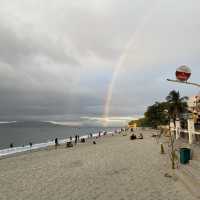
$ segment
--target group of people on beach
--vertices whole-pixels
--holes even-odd
[[[74,145],[77,145],[78,142],[85,143],[85,138],[81,138],[80,140],[80,137],[77,133],[74,137]],[[70,141],[66,142],[66,147],[73,147],[73,142],[72,144],[73,139],[71,135],[69,138]],[[58,144],[59,146],[58,138],[55,138],[54,143],[55,141],[55,147],[57,150]],[[88,138],[93,138],[93,134],[91,132],[88,136]],[[94,142],[93,140],[93,144],[96,144],[95,140]]]
[[[102,136],[103,134],[103,136],[107,135],[107,131],[102,131],[104,132],[98,132],[98,134],[94,136],[92,133],[90,133],[88,134],[88,138],[94,138],[96,139]],[[86,139],[84,138],[80,138],[80,137],[77,133],[74,137],[74,145],[77,145],[78,142],[84,143]],[[69,138],[69,140],[71,140],[66,142],[66,147],[73,147],[73,142],[72,144],[73,139],[71,135]],[[56,150],[59,144],[58,138],[55,138],[54,140],[55,146]],[[94,139],[92,143],[95,144],[96,144],[96,142]]]
[[[139,136],[136,136],[133,131],[133,129],[131,129],[131,132],[133,132],[130,137],[131,140],[138,139],[143,139],[143,134],[141,133],[140,132]]]
[[[80,136],[77,134],[76,133],[74,143],[75,145],[79,142]],[[55,141],[55,147],[56,149],[59,144],[58,139],[59,138],[55,138],[54,143]],[[69,140],[70,138],[70,142],[67,143],[72,143],[72,136],[70,136]]]
[[[12,148],[14,147],[14,144],[12,143],[10,143],[9,147]],[[31,149],[33,144],[32,142],[29,142],[29,145]],[[23,146],[24,148],[24,145]]]
[[[107,131],[100,132],[100,130],[96,136],[95,134],[95,137],[94,136],[91,132],[90,134],[89,132],[88,137],[89,138],[96,138],[96,139],[102,136],[103,134],[103,136],[107,135]],[[80,140],[80,137],[77,133],[74,137],[74,142],[75,146],[78,142],[80,142],[84,143],[85,142],[85,138],[81,138]],[[57,148],[59,145],[59,141],[57,137],[53,140],[55,144],[55,148]],[[67,142],[72,144],[72,141],[73,139],[71,135],[69,138],[69,139],[71,141]],[[30,149],[32,148],[33,144],[32,142],[29,142]],[[9,147],[12,148],[14,147],[14,144],[12,143],[10,143]],[[121,133],[116,130],[114,132],[115,133]],[[96,144],[96,141],[93,141],[93,144]],[[125,131],[123,130],[121,129],[121,131]],[[72,146],[74,145],[69,145]],[[23,146],[24,148],[24,145]]]

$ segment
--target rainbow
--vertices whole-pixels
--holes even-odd
[[[114,69],[110,83],[108,87],[105,104],[104,108],[103,121],[103,125],[106,127],[109,121],[109,117],[110,107],[112,101],[113,91],[116,81],[125,61],[126,61],[129,55],[129,52],[133,52],[134,51],[132,49],[136,49],[136,40],[139,36],[141,32],[145,26],[152,17],[154,13],[158,6],[158,0],[155,0],[154,5],[150,11],[145,15],[141,21],[142,21],[137,28],[128,42],[125,46],[124,50],[119,59],[117,63],[114,68]]]

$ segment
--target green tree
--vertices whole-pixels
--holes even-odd
[[[183,113],[187,112],[187,104],[186,99],[187,101],[188,97],[181,97],[179,92],[174,90],[169,93],[169,94],[166,98],[168,105],[168,113],[170,118],[173,119],[174,127],[176,126],[176,118],[179,118],[181,113]],[[168,146],[172,147],[170,149],[170,157],[172,165],[172,169],[175,169],[175,160],[177,156],[174,148],[175,136],[175,134],[171,134],[171,131],[170,133],[170,145]]]
[[[165,102],[156,102],[152,105],[148,107],[146,112],[144,114],[144,118],[141,118],[137,120],[133,120],[128,123],[131,124],[136,123],[138,127],[149,127],[156,128],[160,125],[168,125],[169,123],[169,115],[171,120],[172,118],[174,122],[175,125],[176,118],[179,117],[180,117],[180,113],[183,113],[187,111],[187,104],[186,100],[189,98],[185,97],[180,97],[180,96],[179,92],[177,92],[173,90],[174,91],[171,91],[167,97]],[[168,110],[168,114],[167,115],[166,110]]]
[[[156,127],[160,125],[164,125],[168,124],[168,118],[165,112],[164,112],[167,108],[168,106],[166,102],[155,102],[153,105],[148,107],[147,110],[144,115],[145,115],[145,118],[149,125],[154,128],[158,128]]]

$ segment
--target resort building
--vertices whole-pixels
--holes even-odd
[[[128,128],[137,128],[137,123],[132,123],[134,124],[130,124],[129,123]]]
[[[180,120],[176,121],[176,134],[177,138],[180,136],[189,138],[188,139],[190,144],[198,142],[196,143],[199,143],[200,141],[200,93],[199,95],[193,96],[190,97],[187,102],[188,106],[188,113],[185,113],[180,116]],[[179,131],[180,128],[180,133]]]
[[[190,97],[188,101],[188,109],[191,114],[192,112],[192,114],[194,121],[195,129],[198,129],[196,130],[200,129],[200,94],[198,94],[198,95]]]

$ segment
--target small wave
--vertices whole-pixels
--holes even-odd
[[[0,124],[6,124],[17,123],[17,121],[0,121]]]
[[[68,126],[77,126],[75,127],[80,126],[81,126],[81,123],[79,122],[70,122],[72,121],[67,122],[63,122],[51,121],[46,121],[44,122],[50,123],[55,125]]]

